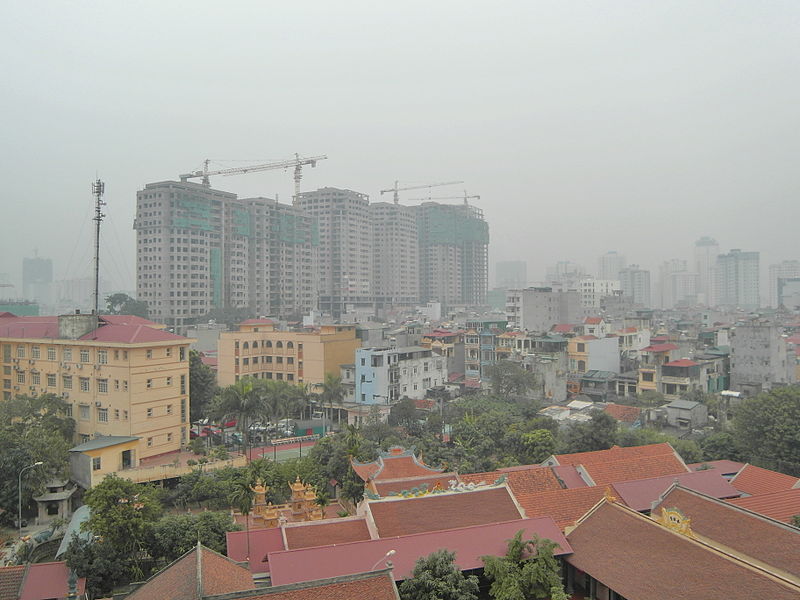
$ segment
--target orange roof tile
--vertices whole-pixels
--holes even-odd
[[[14,566],[0,567],[0,600],[17,600],[22,582],[23,582],[26,567],[23,564],[18,566]]]
[[[365,518],[352,519],[348,518],[344,520],[317,521],[284,526],[284,532],[288,549],[293,549],[344,543],[371,539]]]
[[[272,587],[267,590],[261,589],[251,594],[235,596],[241,600],[347,600],[358,598],[373,600],[394,600],[398,598],[395,584],[392,577],[388,576],[385,572],[378,572],[349,576],[345,576],[324,580],[320,580],[303,583]]]
[[[364,481],[383,479],[397,479],[415,477],[428,477],[434,474],[442,473],[444,469],[438,469],[427,466],[413,454],[413,449],[406,450],[400,447],[391,447],[388,452],[382,452],[376,461],[368,463],[362,463],[351,459],[351,464],[355,472]]]
[[[521,493],[531,493],[548,490],[559,489],[563,487],[550,467],[546,467],[539,465],[524,465],[522,466],[503,468],[493,472],[476,473],[464,475],[460,475],[461,481],[477,483],[491,483],[506,474],[508,484],[515,496]]]
[[[503,486],[478,490],[430,495],[414,498],[370,501],[367,505],[381,538],[433,531],[438,531],[515,520],[523,517],[508,489]]]
[[[596,485],[600,486],[611,483],[651,478],[691,472],[676,454],[663,454],[661,455],[637,457],[603,463],[599,462],[583,466]]]
[[[776,520],[784,522],[789,524],[793,524],[793,517],[800,514],[800,488],[794,488],[792,489],[754,496],[750,496],[730,499],[731,503]]]
[[[454,472],[444,473],[431,475],[424,477],[417,477],[394,479],[390,480],[378,479],[372,482],[378,495],[384,497],[417,487],[427,484],[429,490],[437,486],[445,490],[449,488],[449,483],[451,480],[460,481],[459,476]]]
[[[730,482],[737,489],[744,493],[755,496],[761,494],[765,494],[790,489],[798,483],[798,478],[781,473],[758,467],[751,464],[746,464]]]
[[[562,530],[568,526],[572,525],[599,501],[605,495],[605,487],[589,487],[553,490],[529,494],[516,494],[517,499],[529,518],[545,516],[550,516]]]
[[[661,443],[639,446],[633,446],[627,447],[613,446],[606,450],[593,451],[568,454],[554,455],[560,465],[579,465],[577,464],[588,465],[600,462],[607,462],[613,460],[619,460],[627,458],[634,458],[667,454],[674,454],[674,450],[669,443]]]
[[[632,423],[638,420],[642,410],[638,407],[617,404],[615,403],[609,403],[604,409],[605,412],[617,420],[626,423]]]

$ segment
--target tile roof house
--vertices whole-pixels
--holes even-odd
[[[688,598],[701,598],[705,600],[751,600],[755,598],[768,598],[772,600],[788,600],[800,597],[800,582],[770,561],[771,556],[765,556],[750,548],[745,552],[731,552],[724,541],[697,534],[696,518],[691,511],[674,511],[666,513],[659,522],[619,503],[604,500],[580,520],[577,525],[566,537],[574,552],[565,558],[567,565],[567,591],[600,597],[623,597],[629,600],[684,600]],[[795,540],[795,549],[800,547]]]
[[[740,497],[729,500],[731,503],[775,520],[790,524],[794,524],[793,517],[800,515],[800,488],[794,488],[786,490],[765,494],[761,494],[754,496]]]
[[[126,596],[126,600],[151,600],[155,598],[162,600],[201,600],[209,596],[255,589],[253,579],[249,570],[230,559],[203,546],[198,542],[197,546],[154,575],[139,587]]]
[[[61,600],[67,598],[70,592],[70,573],[65,562],[48,562],[5,567],[0,567],[0,600]],[[83,595],[85,591],[85,578],[79,578],[74,582],[76,591],[79,595]]]
[[[747,464],[731,479],[731,483],[735,488],[748,495],[755,495],[771,493],[790,489],[798,485],[799,480],[798,478],[752,465],[753,464]]]
[[[254,592],[224,597],[245,600],[337,600],[366,599],[373,600],[399,600],[399,595],[390,568],[351,575],[340,576],[328,579],[309,581],[265,588],[261,588]]]
[[[636,422],[640,419],[641,413],[641,408],[613,403],[609,403],[604,407],[603,411],[611,416],[616,420],[626,424],[631,424]]]

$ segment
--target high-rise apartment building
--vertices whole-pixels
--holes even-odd
[[[373,288],[377,301],[382,304],[406,306],[417,304],[419,300],[419,249],[416,217],[413,209],[403,205],[385,202],[369,204],[369,212],[373,235]]]
[[[327,187],[313,191],[301,193],[297,205],[317,222],[319,243],[316,254],[317,289],[320,309],[337,316],[346,311],[348,305],[364,305],[374,303],[373,284],[373,238],[368,195],[350,190]]]
[[[717,258],[720,253],[718,243],[712,238],[705,236],[695,242],[694,251],[694,270],[698,276],[697,287],[698,303],[710,306],[715,305],[715,298],[713,297],[715,289],[714,272],[716,265]]]
[[[137,233],[137,298],[148,303],[150,317],[179,331],[214,309],[248,307],[252,313],[286,316],[302,314],[315,305],[315,291],[312,270],[313,249],[315,241],[314,222],[298,209],[266,198],[240,199],[234,194],[193,183],[166,181],[146,185],[137,195],[137,211],[134,227]]]
[[[759,307],[759,252],[743,252],[739,249],[733,249],[727,254],[718,255],[714,271],[715,277],[715,294],[716,306],[752,310]]]
[[[619,274],[620,286],[624,294],[631,297],[635,304],[639,304],[647,308],[651,308],[651,292],[650,271],[641,268],[637,265],[633,264],[620,270]]]
[[[671,309],[678,305],[693,304],[697,301],[698,274],[688,271],[688,261],[681,259],[672,259],[663,263],[659,267],[659,277],[656,298],[659,308]]]
[[[26,299],[35,301],[41,304],[47,304],[51,302],[51,298],[53,278],[53,264],[51,259],[36,256],[32,257],[23,258],[22,280],[23,286],[23,294]]]
[[[625,257],[615,251],[610,251],[598,258],[598,268],[597,279],[602,280],[620,280],[620,272],[626,265]]]
[[[516,289],[508,290],[506,294],[506,316],[509,327],[535,332],[545,332],[551,329],[555,324],[574,324],[582,320],[581,302],[579,293],[575,290],[564,291],[554,290],[550,287],[532,287],[524,289]]]
[[[586,271],[584,267],[570,261],[560,261],[546,269],[546,281],[549,283],[561,283],[568,287],[575,285],[581,280],[586,279]]]
[[[485,305],[488,286],[488,255],[489,229],[481,210],[476,207],[464,204],[458,205],[447,205],[434,202],[426,202],[413,208],[416,212],[419,243],[421,302],[439,301],[444,305]]]
[[[601,300],[620,291],[620,280],[604,280],[589,278],[585,278],[580,280],[576,285],[585,316],[593,316],[597,314],[601,307]]]
[[[781,279],[795,279],[800,277],[800,261],[796,260],[786,260],[769,266],[769,307],[778,307],[781,302],[779,291],[785,287],[785,283],[780,282]]]
[[[527,263],[524,261],[498,261],[495,265],[495,277],[496,287],[508,289],[517,289],[527,287]]]

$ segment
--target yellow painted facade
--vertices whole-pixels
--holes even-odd
[[[293,384],[304,383],[312,385],[323,383],[326,372],[340,376],[340,365],[353,363],[356,349],[360,347],[360,342],[356,337],[355,325],[325,325],[312,332],[276,330],[273,324],[265,322],[257,323],[241,323],[239,331],[221,333],[218,342],[218,356],[217,377],[219,386],[229,386],[245,376],[258,378],[283,380]]]
[[[134,436],[139,438],[136,454],[136,460],[179,450],[189,439],[189,345],[192,340],[168,334],[173,340],[142,343],[107,342],[75,339],[14,337],[0,337],[0,355],[2,396],[5,400],[15,395],[36,395],[51,393],[63,398],[69,405],[76,427],[76,443],[84,442],[97,436]]]

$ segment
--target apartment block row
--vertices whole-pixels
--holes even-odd
[[[348,189],[326,188],[300,194],[292,207],[267,198],[244,198],[200,184],[166,181],[146,185],[137,195],[137,215],[133,226],[137,233],[137,296],[148,304],[151,317],[179,331],[214,309],[247,307],[253,314],[296,317],[317,308],[337,316],[353,307],[407,306],[432,301],[448,305],[477,305],[485,303],[488,280],[488,227],[479,208],[467,205],[446,205],[428,201],[418,206],[369,202],[368,196]]]

